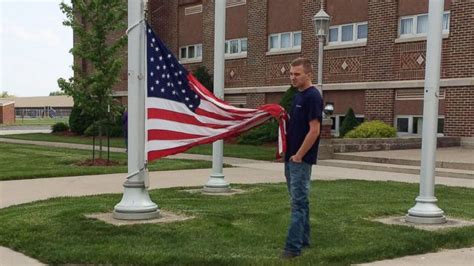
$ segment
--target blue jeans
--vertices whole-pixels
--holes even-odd
[[[289,227],[288,234],[285,246],[285,250],[299,254],[302,248],[309,245],[310,239],[309,203],[310,178],[311,176],[312,165],[304,162],[300,163],[290,162],[285,162],[285,175],[291,202],[291,221]]]

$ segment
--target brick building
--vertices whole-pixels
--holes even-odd
[[[325,12],[331,16],[330,33],[324,48],[323,95],[325,102],[334,102],[333,132],[337,133],[346,111],[350,106],[360,120],[378,119],[396,127],[400,135],[420,134],[422,129],[424,73],[426,58],[426,43],[428,0],[323,0]],[[289,64],[295,57],[303,56],[312,59],[317,74],[318,43],[314,33],[312,18],[320,9],[322,0],[227,0],[226,21],[225,100],[233,104],[253,107],[266,103],[277,103],[289,86]],[[474,0],[445,0],[445,11],[443,21],[443,37],[438,132],[448,136],[474,137]],[[148,0],[148,20],[160,37],[190,71],[205,65],[212,75],[213,70],[214,0]],[[126,104],[127,86],[127,68],[123,69],[120,83],[115,87],[115,94]]]
[[[11,124],[15,123],[15,102],[11,99],[0,99],[0,124]]]

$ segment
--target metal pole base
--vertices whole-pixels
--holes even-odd
[[[147,190],[144,185],[144,182],[131,181],[127,180],[124,184],[124,191],[122,199],[114,208],[113,215],[114,219],[127,220],[141,220],[158,218],[160,213],[157,204],[153,203],[150,198]]]
[[[224,180],[224,176],[220,174],[216,175],[211,175],[210,178],[203,188],[203,192],[210,193],[226,193],[231,191],[231,188],[229,183],[228,183]]]
[[[446,218],[444,215],[444,211],[442,210],[436,205],[437,199],[433,197],[431,198],[427,198],[417,197],[415,206],[409,210],[407,216],[406,214],[405,221],[408,222],[422,224],[439,224],[446,223]]]

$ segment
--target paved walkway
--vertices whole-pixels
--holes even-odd
[[[58,196],[77,196],[110,193],[122,193],[125,174],[116,174],[50,178],[46,178],[26,180],[0,181],[0,209],[10,206]],[[225,158],[224,162],[232,164],[237,167],[231,168],[224,168],[225,179],[232,184],[245,183],[267,183],[284,182],[282,163],[258,161],[234,158]],[[419,175],[342,168],[325,166],[314,166],[312,180],[331,180],[346,179],[394,181],[414,183],[419,183]],[[472,265],[472,258],[474,258],[474,248],[452,250],[436,253],[405,257],[392,260],[371,263],[363,265]],[[210,169],[196,169],[194,170],[150,172],[150,189],[187,186],[203,186],[209,178]],[[0,248],[0,265],[41,265],[39,262],[7,248]],[[457,186],[474,188],[474,181],[467,179],[443,177],[436,177],[436,183],[451,186]],[[210,160],[211,156],[180,154],[174,158],[202,159]],[[414,150],[404,150],[408,153]],[[421,264],[425,262],[431,262],[428,264]]]

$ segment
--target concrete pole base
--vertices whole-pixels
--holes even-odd
[[[114,209],[113,214],[113,218],[119,220],[146,220],[158,218],[160,217],[160,212],[161,211],[157,210],[151,212],[147,212],[139,213],[141,212],[134,213],[130,212],[128,213],[115,211]]]
[[[122,199],[114,208],[113,215],[114,219],[127,220],[142,220],[149,219],[158,218],[160,213],[157,204],[151,201],[148,191],[145,186],[143,181],[133,181],[127,180],[124,184],[124,191]]]
[[[231,188],[229,183],[224,180],[224,176],[221,174],[213,174],[208,181],[204,186],[203,188],[203,192],[210,193],[227,193],[231,191]]]
[[[436,204],[437,200],[435,197],[422,197],[420,196],[416,198],[416,202],[415,206],[408,210],[408,213],[405,218],[405,221],[408,222],[420,224],[439,224],[446,223],[446,218],[444,215],[444,211],[439,208]]]
[[[421,224],[442,224],[446,223],[446,218],[445,216],[435,217],[431,217],[413,216],[409,214],[408,213],[405,217],[405,221],[410,223]]]

